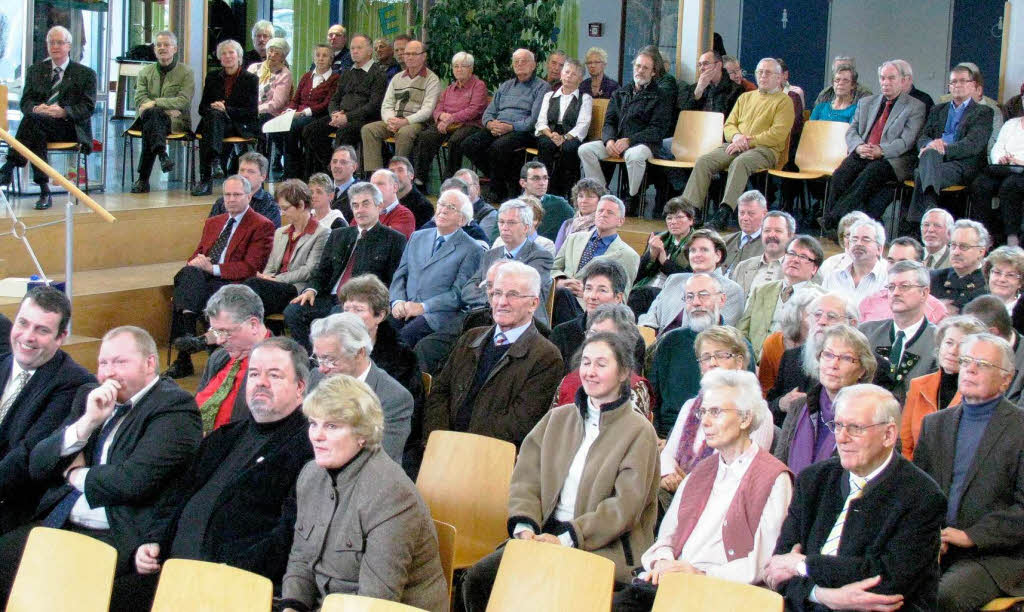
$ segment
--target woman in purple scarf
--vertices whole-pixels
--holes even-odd
[[[807,393],[806,400],[802,405],[794,406],[785,418],[780,439],[773,454],[789,467],[796,476],[805,468],[813,463],[829,458],[835,453],[836,443],[834,435],[827,426],[834,416],[833,400],[841,389],[854,384],[872,382],[876,370],[877,361],[864,334],[857,329],[843,323],[826,329],[822,339],[822,348],[818,355],[819,381]]]

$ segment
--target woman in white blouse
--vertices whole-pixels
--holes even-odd
[[[586,139],[591,122],[593,100],[590,94],[583,91],[579,87],[584,75],[584,67],[576,59],[567,59],[561,71],[561,87],[544,95],[535,129],[537,138],[538,160],[543,163],[550,173],[549,193],[565,196],[579,178],[580,166],[578,148]]]
[[[1024,214],[1024,142],[1024,118],[1017,117],[1006,121],[1000,130],[996,141],[989,154],[989,165],[975,178],[971,185],[971,197],[977,208],[983,214],[991,210],[990,204],[993,197],[998,197],[1007,244],[1011,246],[1019,246],[1019,235]],[[987,227],[995,229],[998,225],[997,220],[986,216],[980,219]]]
[[[752,372],[717,369],[704,377],[701,386],[704,401],[700,410],[701,426],[708,442],[717,452],[701,461],[681,484],[663,520],[656,541],[641,557],[643,570],[633,584],[615,595],[613,610],[650,610],[661,576],[674,572],[703,574],[740,583],[755,584],[762,582],[763,568],[773,553],[793,493],[793,476],[786,466],[751,440],[751,434],[767,416],[767,407],[760,395],[759,383]]]

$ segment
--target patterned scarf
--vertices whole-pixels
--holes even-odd
[[[576,215],[572,218],[568,233],[573,233],[581,231],[588,231],[593,229],[595,225],[596,212],[584,215],[577,211]]]
[[[698,462],[712,454],[715,450],[708,447],[706,441],[702,442],[698,450],[694,451],[694,443],[701,424],[701,419],[696,415],[702,406],[703,396],[701,391],[693,400],[689,410],[675,458],[677,465],[687,474],[691,472]]]

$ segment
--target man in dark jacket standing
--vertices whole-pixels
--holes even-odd
[[[629,181],[629,193],[631,200],[626,208],[633,214],[640,209],[639,192],[648,160],[659,147],[663,137],[668,131],[671,120],[670,115],[671,111],[657,87],[652,85],[657,59],[648,53],[640,52],[633,62],[633,85],[621,87],[612,95],[605,117],[601,141],[586,142],[578,149],[584,176],[607,184],[599,161],[610,158],[621,158],[624,162]]]

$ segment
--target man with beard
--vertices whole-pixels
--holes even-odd
[[[925,245],[926,252],[924,263],[930,269],[935,270],[949,267],[950,249],[949,245],[955,221],[952,215],[943,208],[933,208],[926,212],[921,221],[921,242]]]
[[[739,284],[748,297],[752,290],[781,278],[783,274],[783,265],[782,260],[789,242],[796,230],[796,221],[789,213],[782,211],[770,211],[763,219],[759,227],[761,249],[763,253],[738,260],[729,273],[729,278]]]
[[[840,323],[857,326],[858,322],[858,313],[856,305],[843,293],[829,293],[819,297],[808,305],[806,318],[808,329],[807,340],[803,345],[786,350],[780,362],[778,375],[775,385],[766,396],[776,424],[781,425],[787,413],[792,407],[799,406],[804,402],[807,390],[816,382],[818,375],[818,354],[820,350],[824,330]]]
[[[891,319],[865,323],[860,326],[879,362],[875,382],[892,393],[903,404],[910,380],[933,371],[937,368],[935,360],[936,349],[934,336],[935,328],[925,317],[926,298],[930,295],[928,268],[916,261],[900,261],[889,269],[887,288],[892,315]]]
[[[885,231],[881,224],[874,220],[856,222],[850,229],[848,240],[848,252],[852,261],[848,266],[836,269],[823,279],[823,286],[827,291],[844,292],[850,295],[855,304],[885,286],[887,282],[887,263],[881,256],[885,243]]]
[[[985,255],[991,242],[989,233],[985,227],[976,221],[961,219],[954,224],[950,243],[950,267],[931,271],[931,293],[945,303],[949,314],[958,314],[966,303],[978,296],[988,292],[987,285],[982,269]]]
[[[699,364],[695,358],[695,342],[697,334],[712,326],[722,324],[722,313],[726,300],[726,295],[718,278],[706,273],[695,273],[687,279],[683,297],[685,316],[682,326],[662,336],[657,345],[648,374],[648,378],[661,399],[659,407],[654,411],[654,424],[660,439],[666,439],[671,431],[683,403],[698,394],[701,375]],[[754,372],[753,361],[747,366]]]

